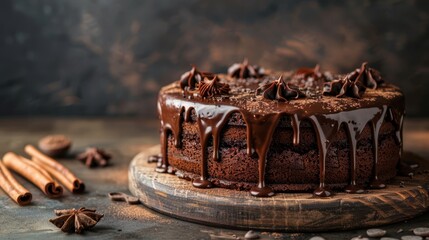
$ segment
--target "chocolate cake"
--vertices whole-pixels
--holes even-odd
[[[315,196],[326,197],[332,195],[334,190],[352,193],[362,193],[368,188],[384,188],[389,180],[396,176],[402,150],[402,125],[404,113],[404,97],[399,88],[385,82],[379,72],[363,63],[361,67],[347,74],[332,74],[328,72],[321,72],[319,66],[287,72],[267,71],[260,67],[251,65],[246,61],[230,66],[227,74],[216,74],[199,71],[195,66],[181,76],[180,80],[162,88],[159,94],[158,109],[161,122],[161,154],[156,171],[170,173],[192,181],[193,186],[200,188],[220,187],[241,190],[249,190],[252,195],[261,197],[272,196],[276,192],[313,192]]]

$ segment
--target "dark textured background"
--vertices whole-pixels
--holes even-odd
[[[248,57],[250,61],[271,69],[292,69],[302,66],[313,66],[319,62],[324,70],[349,71],[357,67],[365,60],[381,71],[387,80],[402,87],[407,97],[407,111],[409,116],[429,117],[429,1],[265,1],[199,1],[83,0],[0,0],[0,115],[140,115],[154,117],[156,93],[161,86],[175,80],[194,63],[204,70],[223,72],[232,63]]]

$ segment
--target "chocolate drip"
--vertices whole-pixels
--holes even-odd
[[[403,155],[403,125],[404,115],[402,114],[400,115],[399,126],[397,127],[396,134],[396,135],[399,140],[400,147],[400,151],[399,154],[401,159]]]
[[[205,106],[197,104],[196,107],[197,116],[198,116],[197,120],[200,132],[201,152],[201,178],[193,180],[193,186],[200,188],[212,188],[212,183],[206,179],[208,179],[208,162],[207,155],[208,141],[211,135],[213,140],[213,155],[212,157],[214,161],[219,161],[219,149],[220,135],[223,127],[228,121],[231,114],[236,111],[235,107],[224,106],[210,105]]]
[[[386,114],[387,110],[387,106],[385,104],[382,109],[381,113],[377,114],[371,121],[370,127],[371,127],[373,142],[374,165],[374,175],[373,179],[370,184],[370,187],[376,189],[381,189],[386,187],[386,184],[379,179],[378,176],[378,142],[379,132],[384,121]]]
[[[247,125],[247,154],[252,155],[255,151],[258,156],[258,185],[254,187],[250,190],[251,195],[259,197],[268,197],[274,195],[274,191],[270,187],[266,186],[265,179],[265,171],[267,159],[267,155],[270,144],[271,144],[272,136],[280,118],[280,114],[276,113],[259,116],[250,113],[242,112],[243,117]]]
[[[176,147],[180,147],[181,139],[180,140],[181,132],[181,115],[184,109],[183,108],[182,101],[173,100],[169,99],[164,99],[164,101],[158,101],[160,102],[164,102],[163,108],[158,105],[158,110],[161,122],[161,131],[160,135],[161,141],[161,148],[162,158],[161,163],[157,167],[155,171],[164,173],[168,171],[169,164],[168,163],[168,137],[171,133],[174,138],[174,142]],[[178,112],[177,109],[181,109]]]
[[[389,111],[389,117],[393,122],[395,126],[396,130],[396,139],[399,144],[402,144],[402,134],[403,118],[403,114],[399,111],[392,108],[390,108]]]
[[[400,148],[399,152],[400,158],[402,158],[403,152],[403,144],[402,140],[403,136],[402,135],[403,121],[404,115],[400,110],[392,108],[391,107],[388,111],[388,115],[390,119],[393,123],[395,127],[395,138],[397,142],[400,146]],[[404,164],[405,163],[399,163],[399,167],[401,168]],[[404,171],[400,171],[401,175]]]
[[[347,130],[348,136],[348,140],[350,145],[350,149],[351,171],[351,176],[350,185],[349,185],[345,188],[345,192],[350,193],[362,193],[364,192],[364,188],[356,183],[356,177],[357,163],[356,156],[357,142],[358,138],[360,135],[363,128],[366,125],[363,125],[363,127],[359,128],[356,127],[355,124],[346,124],[348,131]]]
[[[166,129],[161,129],[160,137],[161,139],[161,151],[162,157],[161,162],[158,162],[156,169],[157,172],[162,173],[166,173],[168,170],[168,130]]]
[[[188,107],[188,108],[184,110],[184,121],[186,122],[190,122],[192,120],[191,115],[192,115],[192,111],[196,110],[192,107]]]
[[[320,170],[319,175],[319,187],[312,193],[316,196],[321,197],[328,197],[332,195],[332,192],[326,187],[325,183],[326,165],[326,161],[327,151],[331,143],[331,141],[339,129],[339,125],[338,121],[327,118],[323,115],[319,116],[314,115],[309,117],[310,120],[316,132],[319,152],[319,166]]]
[[[299,145],[300,139],[300,121],[297,114],[293,114],[291,117],[291,123],[293,130],[294,135],[293,136],[293,144],[296,145],[294,146]]]
[[[345,124],[350,148],[351,174],[350,185],[346,187],[345,191],[349,193],[364,193],[364,188],[356,183],[356,172],[357,168],[356,153],[357,142],[364,128],[369,122],[373,121],[374,117],[381,113],[382,109],[375,107],[372,108],[360,109],[350,111],[346,111],[332,114],[328,114],[315,116],[311,116],[310,118],[317,133],[320,159],[320,184],[319,188],[315,190],[314,195],[325,197],[332,195],[325,187],[326,165],[326,156],[329,146],[342,124]]]
[[[177,148],[181,147],[182,124],[182,120],[189,121],[191,112],[195,104],[191,102],[174,99],[171,99],[160,96],[158,103],[159,106],[161,101],[164,105],[163,107],[158,106],[158,110],[160,118],[161,124],[161,131],[160,135],[161,139],[161,148],[162,158],[159,165],[156,169],[157,172],[161,172],[163,173],[168,172],[172,173],[171,168],[169,171],[168,156],[168,138],[171,134],[174,140],[174,144]]]

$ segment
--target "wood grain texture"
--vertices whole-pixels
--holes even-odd
[[[332,230],[343,230],[378,226],[410,219],[426,211],[429,206],[429,193],[423,186],[427,186],[427,175],[419,175],[412,179],[398,177],[383,190],[370,190],[364,194],[352,194],[338,193],[333,197],[326,199],[313,198],[310,193],[279,193],[270,198],[254,198],[246,191],[237,191],[219,188],[209,189],[201,189],[193,188],[190,182],[169,174],[159,174],[154,171],[155,165],[147,163],[147,156],[159,153],[159,145],[139,153],[131,162],[129,170],[129,188],[134,195],[139,197],[143,204],[150,208],[168,215],[189,221],[205,224],[227,227],[266,230],[305,232],[312,232]],[[405,182],[405,187],[399,187],[399,181]]]

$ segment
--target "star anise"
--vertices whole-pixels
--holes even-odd
[[[249,64],[247,59],[244,59],[242,63],[236,63],[232,65],[232,66],[228,68],[228,72],[229,76],[236,78],[244,79],[247,78],[258,78],[263,76],[264,74],[264,69],[256,65],[251,65]]]
[[[196,67],[192,65],[192,70],[188,71],[181,75],[179,82],[180,82],[180,86],[183,90],[187,89],[190,90],[194,90],[199,84],[203,79],[205,77],[212,77],[214,74],[207,72],[202,72],[198,71]]]
[[[98,148],[92,147],[85,149],[85,152],[82,153],[77,156],[77,159],[84,163],[86,166],[91,168],[94,167],[98,166],[103,167],[107,165],[111,157],[111,155],[107,153],[103,150]]]
[[[229,85],[225,83],[221,83],[220,80],[217,75],[212,78],[213,79],[204,78],[204,80],[200,83],[199,88],[200,96],[205,97],[212,97],[216,95],[225,95],[229,93],[230,89]]]
[[[87,209],[83,207],[79,209],[57,210],[54,211],[58,217],[48,220],[62,230],[64,232],[73,233],[71,232],[80,233],[84,230],[90,229],[96,225],[100,219],[104,216],[103,214],[95,213],[97,211],[94,209]]]
[[[263,97],[267,99],[272,100],[287,101],[293,99],[297,99],[301,97],[305,97],[305,94],[299,90],[297,86],[285,81],[281,75],[278,79],[272,82],[266,84],[258,88],[256,92],[257,95],[262,93]]]

